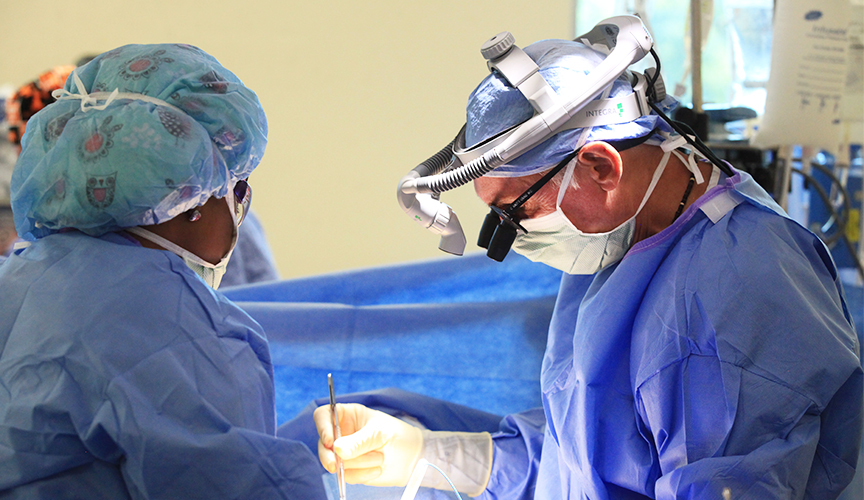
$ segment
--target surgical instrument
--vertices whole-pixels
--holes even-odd
[[[334,442],[341,437],[341,431],[336,408],[336,404],[334,386],[332,374],[328,372],[328,380],[330,404],[331,418],[333,422],[334,432]],[[338,454],[336,454],[336,471],[339,490],[339,500],[346,500],[346,487],[344,475],[344,465]]]

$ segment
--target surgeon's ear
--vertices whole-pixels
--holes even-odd
[[[595,141],[587,144],[583,146],[578,155],[578,162],[580,167],[584,167],[593,181],[602,189],[607,192],[615,190],[620,182],[622,174],[622,160],[620,155],[617,150],[607,143],[602,141]]]

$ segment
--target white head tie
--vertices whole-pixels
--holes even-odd
[[[661,149],[666,153],[672,152],[680,159],[685,166],[694,176],[696,184],[702,184],[705,180],[694,158],[697,153],[701,157],[705,157],[701,154],[693,149],[686,158],[679,152],[675,150],[680,147],[685,146],[687,142],[684,136],[676,135],[678,136],[668,136],[660,145]]]
[[[77,69],[71,75],[78,93],[72,93],[64,89],[57,89],[52,92],[52,96],[57,100],[81,99],[81,104],[80,108],[83,113],[89,110],[103,110],[116,99],[124,99],[145,101],[156,105],[170,108],[184,114],[185,112],[175,106],[160,99],[137,93],[121,92],[116,88],[111,92],[100,92],[88,93],[83,83],[77,74]],[[97,103],[102,100],[106,101],[99,106]]]

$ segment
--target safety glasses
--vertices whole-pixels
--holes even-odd
[[[234,201],[234,208],[236,219],[238,222],[238,226],[242,223],[249,211],[250,203],[251,205],[252,192],[251,188],[246,180],[238,180],[233,189]]]
[[[529,233],[519,223],[520,219],[515,214],[524,204],[529,199],[545,185],[577,155],[578,149],[566,157],[529,188],[506,208],[502,209],[491,205],[491,211],[485,218],[478,239],[478,246],[487,249],[487,256],[499,262],[504,260],[520,230],[525,234]]]

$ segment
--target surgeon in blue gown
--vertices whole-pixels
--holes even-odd
[[[0,267],[3,304],[0,320],[0,498],[176,499],[180,498],[317,499],[326,498],[315,458],[304,444],[275,437],[273,369],[265,334],[257,323],[217,291],[252,196],[247,178],[260,161],[266,145],[267,123],[256,95],[212,57],[190,45],[127,45],[101,55],[72,73],[57,101],[36,114],[28,124],[21,156],[12,177],[12,203],[17,231],[30,245],[14,252]]]
[[[495,434],[419,429],[359,404],[339,405],[342,437],[334,441],[326,408],[315,411],[321,464],[332,472],[336,453],[342,457],[348,482],[383,486],[402,485],[420,457],[443,468],[461,491],[478,498],[627,500],[644,499],[835,499],[853,478],[862,436],[862,374],[858,342],[832,259],[820,239],[788,217],[744,171],[728,176],[690,150],[654,113],[631,122],[563,131],[473,183],[482,202],[504,209],[555,165],[563,168],[515,214],[525,229],[515,240],[513,250],[565,272],[552,319],[541,374],[543,411],[506,416]],[[466,141],[471,146],[531,117],[534,111],[521,93],[493,71],[468,98]],[[546,39],[524,49],[558,93],[571,96],[604,56],[577,42]],[[615,97],[633,92],[628,79],[618,78],[600,97]],[[436,474],[426,474],[423,484],[446,490]],[[669,110],[676,103],[669,96],[658,105]]]

